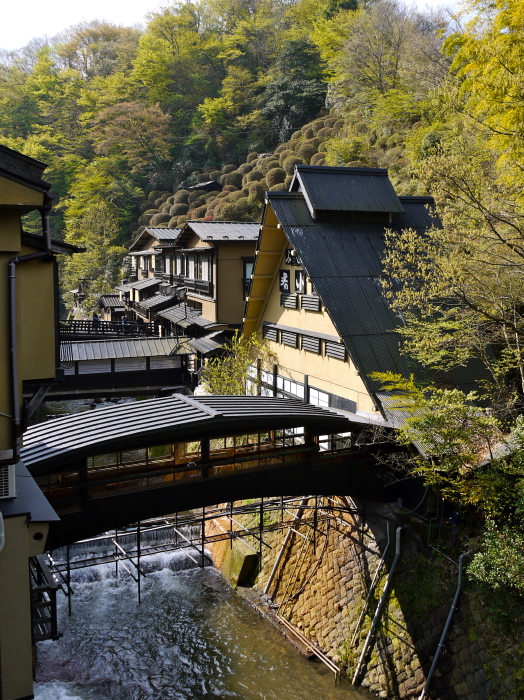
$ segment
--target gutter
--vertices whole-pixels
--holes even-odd
[[[9,260],[8,265],[8,313],[10,360],[10,386],[12,411],[10,416],[12,425],[12,457],[0,461],[0,467],[20,462],[20,439],[22,431],[21,410],[19,392],[17,325],[16,302],[16,271],[18,265],[37,260],[49,260],[53,254],[51,246],[51,235],[49,217],[52,201],[48,194],[44,194],[44,205],[38,209],[41,213],[44,243],[44,248],[42,252],[15,257]]]

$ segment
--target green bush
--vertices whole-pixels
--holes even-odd
[[[284,188],[282,189],[289,190],[293,177],[293,175],[287,175],[285,180],[284,183]]]
[[[218,179],[222,174],[223,173],[219,170],[214,170],[209,173],[210,179],[211,180],[218,181]]]
[[[320,152],[316,152],[311,158],[310,163],[312,165],[324,165],[325,161],[325,154]]]
[[[282,167],[283,163],[286,158],[290,156],[294,156],[295,154],[294,150],[292,150],[288,148],[287,148],[283,150],[282,150],[279,155],[279,166]]]
[[[174,203],[179,203],[181,202],[188,203],[188,200],[191,193],[189,190],[183,190],[185,189],[177,191],[174,195]]]
[[[160,197],[161,191],[157,190],[153,190],[149,193],[148,198],[151,202],[153,202]]]
[[[293,174],[294,172],[295,165],[304,164],[301,158],[297,156],[290,156],[285,159],[282,165],[287,174]]]
[[[210,180],[210,176],[209,173],[203,173],[199,175],[196,177],[197,184],[200,183],[208,182]]]
[[[267,172],[266,177],[267,184],[270,189],[279,183],[284,183],[286,176],[286,171],[279,167],[275,167]]]
[[[155,227],[162,226],[162,224],[167,224],[171,218],[168,213],[159,213],[154,215],[151,219],[150,226]]]
[[[174,216],[169,220],[168,225],[169,228],[177,228],[178,224],[178,218],[180,217]]]
[[[247,157],[246,160],[247,163],[250,163],[258,158],[258,153],[254,152],[250,152]]]
[[[243,175],[247,174],[253,170],[253,165],[249,163],[243,163],[238,167],[237,171]]]
[[[250,201],[258,200],[259,202],[264,200],[265,189],[260,182],[254,182],[249,185],[249,193],[248,197]]]
[[[186,216],[179,216],[177,220],[177,227],[179,227],[183,226],[188,219],[188,217]]]
[[[204,196],[206,194],[205,190],[194,190],[190,192],[190,193],[187,201],[189,205],[192,205],[199,197]]]
[[[232,164],[225,164],[221,169],[222,174],[228,174],[236,170],[236,166]]]
[[[306,142],[297,148],[296,154],[298,158],[302,159],[303,163],[309,164],[312,157],[317,151],[317,147],[313,144],[310,144]]]
[[[313,129],[309,126],[301,133],[303,133],[303,137],[306,139],[310,139],[314,137],[315,133]]]
[[[173,217],[182,215],[187,214],[189,209],[189,205],[181,202],[176,204],[172,205],[169,211],[170,216]]]
[[[264,177],[264,173],[260,170],[253,170],[245,176],[246,178],[246,182],[250,182],[259,181]]]
[[[242,188],[242,174],[237,171],[232,171],[225,176],[223,185],[228,186],[233,186],[236,188]]]
[[[296,139],[291,139],[288,143],[288,149],[293,151],[297,150],[295,149],[303,142]]]
[[[297,131],[295,131],[291,136],[291,140],[298,140],[302,135],[301,129]]]
[[[325,139],[330,138],[334,133],[334,129],[329,127],[324,127],[317,132],[317,136],[320,138]]]
[[[275,154],[279,154],[288,147],[286,143],[283,143],[278,146],[277,147],[274,151]]]

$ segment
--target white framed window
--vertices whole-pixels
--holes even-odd
[[[321,391],[313,387],[309,387],[309,403],[322,407],[329,407],[329,394]]]

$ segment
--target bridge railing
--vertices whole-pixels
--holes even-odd
[[[321,451],[318,444],[306,445],[304,434],[291,431],[272,431],[271,433],[252,436],[239,436],[210,441],[210,450],[206,457],[207,447],[202,448],[206,443],[178,443],[174,445],[120,452],[88,458],[87,470],[79,468],[35,478],[46,496],[57,510],[67,509],[81,498],[105,497],[119,493],[163,487],[172,487],[189,481],[227,477],[246,470],[265,470],[300,464],[321,468],[336,461],[343,460],[361,451],[352,445],[338,446],[335,438],[331,439],[330,450]]]
[[[125,323],[114,321],[107,321],[103,320],[95,321],[88,319],[74,319],[72,320],[61,320],[59,327],[60,336],[68,338],[80,335],[95,335],[140,336],[150,336],[157,335],[154,323]]]

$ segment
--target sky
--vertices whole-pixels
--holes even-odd
[[[21,48],[28,44],[33,38],[45,36],[52,37],[69,27],[85,21],[104,20],[119,25],[127,26],[140,25],[144,26],[146,14],[169,4],[169,0],[6,0],[0,24],[0,48],[9,50]],[[450,4],[450,0],[413,0],[413,4],[422,9]],[[412,4],[407,0],[406,4]]]

